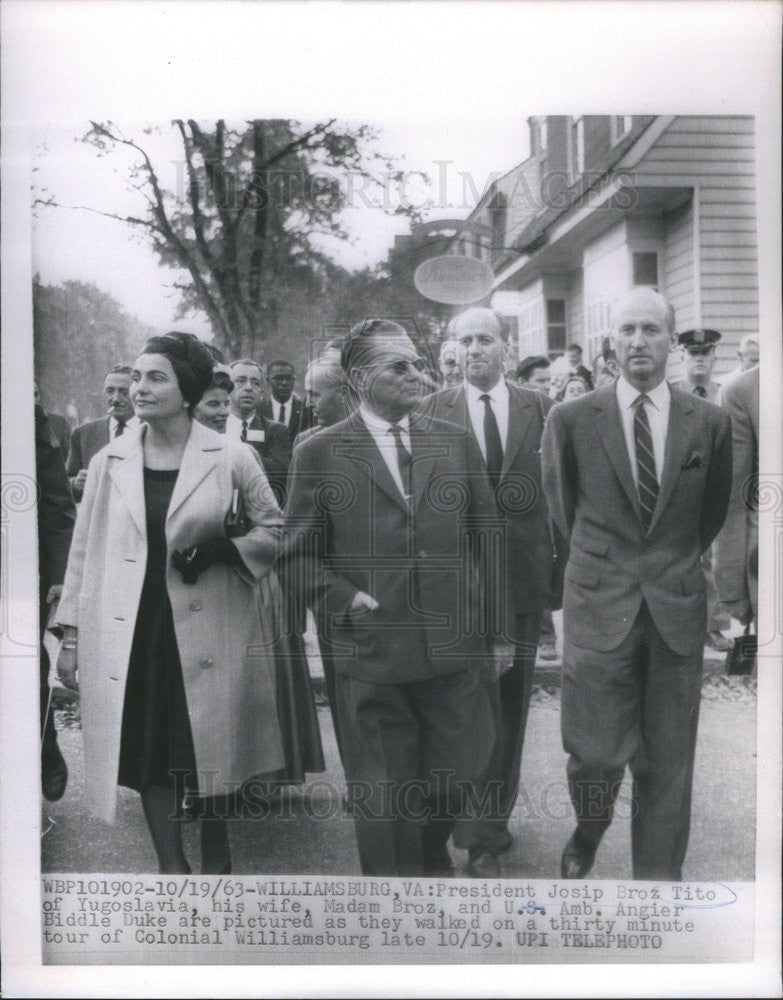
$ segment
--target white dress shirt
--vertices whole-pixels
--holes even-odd
[[[401,495],[407,500],[407,496],[401,478],[398,462],[395,437],[391,432],[392,423],[380,417],[364,405],[360,403],[359,412],[369,432],[377,445],[384,460]],[[396,425],[400,427],[402,443],[408,452],[412,453],[409,429],[409,419],[406,414]]]
[[[287,426],[291,418],[292,407],[293,403],[293,396],[291,396],[287,402],[281,403],[272,396],[270,398],[272,409],[272,417],[273,421],[284,423]],[[284,409],[284,419],[280,421],[280,409],[281,405]]]
[[[646,393],[649,401],[644,404],[650,426],[655,462],[656,477],[660,486],[663,468],[671,398],[668,382],[664,379],[658,386]],[[635,388],[621,375],[617,380],[616,389],[617,400],[634,482],[638,489],[638,475],[634,429],[635,408],[633,404],[641,393]]]
[[[243,420],[230,412],[227,419],[226,428],[226,434],[227,436],[241,440]],[[246,418],[246,422],[249,427],[255,416],[254,412]]]
[[[114,440],[117,435],[118,420],[113,416],[109,416],[109,426],[110,440]],[[124,429],[133,428],[139,425],[140,421],[138,417],[134,415],[125,422]]]
[[[486,445],[484,431],[485,404],[479,397],[485,394],[490,396],[490,404],[494,413],[498,427],[502,446],[505,454],[508,433],[509,413],[509,389],[502,377],[491,390],[482,390],[465,381],[467,407],[474,433],[477,439],[483,456],[486,462]]]

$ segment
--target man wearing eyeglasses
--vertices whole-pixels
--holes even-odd
[[[305,429],[302,425],[303,402],[300,396],[294,392],[296,377],[294,367],[289,362],[279,360],[268,363],[266,381],[269,393],[261,404],[260,411],[266,418],[285,425],[288,430],[291,442],[295,439],[300,430]]]
[[[489,514],[492,498],[481,479],[467,477],[466,438],[457,427],[414,412],[422,394],[422,361],[402,326],[386,320],[368,320],[351,329],[342,347],[341,362],[360,402],[353,415],[309,438],[296,448],[290,475],[283,566],[297,593],[314,611],[322,642],[332,647],[336,673],[335,686],[343,758],[363,874],[378,876],[445,876],[454,872],[446,843],[460,811],[460,795],[468,793],[484,768],[494,742],[484,631],[480,626],[480,569],[471,519]]]

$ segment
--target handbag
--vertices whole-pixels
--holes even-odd
[[[728,651],[726,659],[726,673],[730,676],[747,676],[753,673],[756,667],[757,647],[757,635],[750,632],[750,624],[748,624],[743,634],[735,639],[732,648]]]
[[[232,500],[230,508],[225,517],[224,524],[226,537],[230,539],[246,535],[250,529],[250,524],[247,517],[242,496],[238,488],[232,489]]]

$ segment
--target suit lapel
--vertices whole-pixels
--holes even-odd
[[[595,419],[598,439],[603,447],[628,498],[641,525],[641,514],[637,491],[635,487],[624,433],[620,418],[614,385],[592,393]]]
[[[167,516],[167,522],[177,510],[207,476],[217,465],[218,457],[224,448],[219,435],[209,432],[198,422],[192,421],[190,434],[184,450],[180,471],[176,481]]]
[[[509,386],[509,407],[507,437],[502,466],[501,479],[509,472],[510,467],[525,443],[528,436],[537,424],[537,413],[532,401],[512,386]]]
[[[143,430],[139,429],[133,434],[127,433],[110,443],[109,457],[120,459],[110,465],[109,474],[117,490],[124,501],[133,520],[141,535],[146,538],[146,515],[143,480]]]
[[[649,530],[653,530],[671,496],[679,476],[679,472],[688,449],[694,428],[693,414],[695,409],[687,394],[672,390],[664,456],[664,463],[658,497]]]
[[[348,446],[345,454],[370,481],[399,505],[403,510],[408,511],[408,505],[401,494],[375,441],[358,412],[355,412],[348,420],[348,426],[343,436]]]

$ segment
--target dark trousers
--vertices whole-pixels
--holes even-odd
[[[556,633],[554,624],[552,610],[544,609],[541,616],[541,622],[539,638],[539,643],[547,643],[555,645],[556,641]]]
[[[335,682],[344,764],[363,874],[375,876],[415,876],[445,874],[450,861],[446,844],[457,817],[462,813],[466,787],[479,779],[491,751],[494,735],[489,690],[482,670],[474,669],[406,684],[375,684],[337,672]]]
[[[497,739],[485,773],[478,787],[478,796],[473,805],[471,818],[459,822],[454,834],[454,844],[461,848],[496,851],[505,849],[509,844],[508,820],[517,798],[520,779],[521,761],[535,665],[541,618],[540,613],[517,616],[515,622],[515,652],[512,665],[492,687],[492,703]]]
[[[627,763],[633,776],[632,814],[632,844],[633,874],[636,879],[679,880],[689,835],[693,767],[700,700],[703,651],[701,644],[691,656],[679,656],[666,647],[644,603],[628,636],[611,652],[598,652],[564,643],[561,720],[564,750],[570,755],[567,767],[569,789],[581,834],[596,846],[612,819],[615,802]]]

